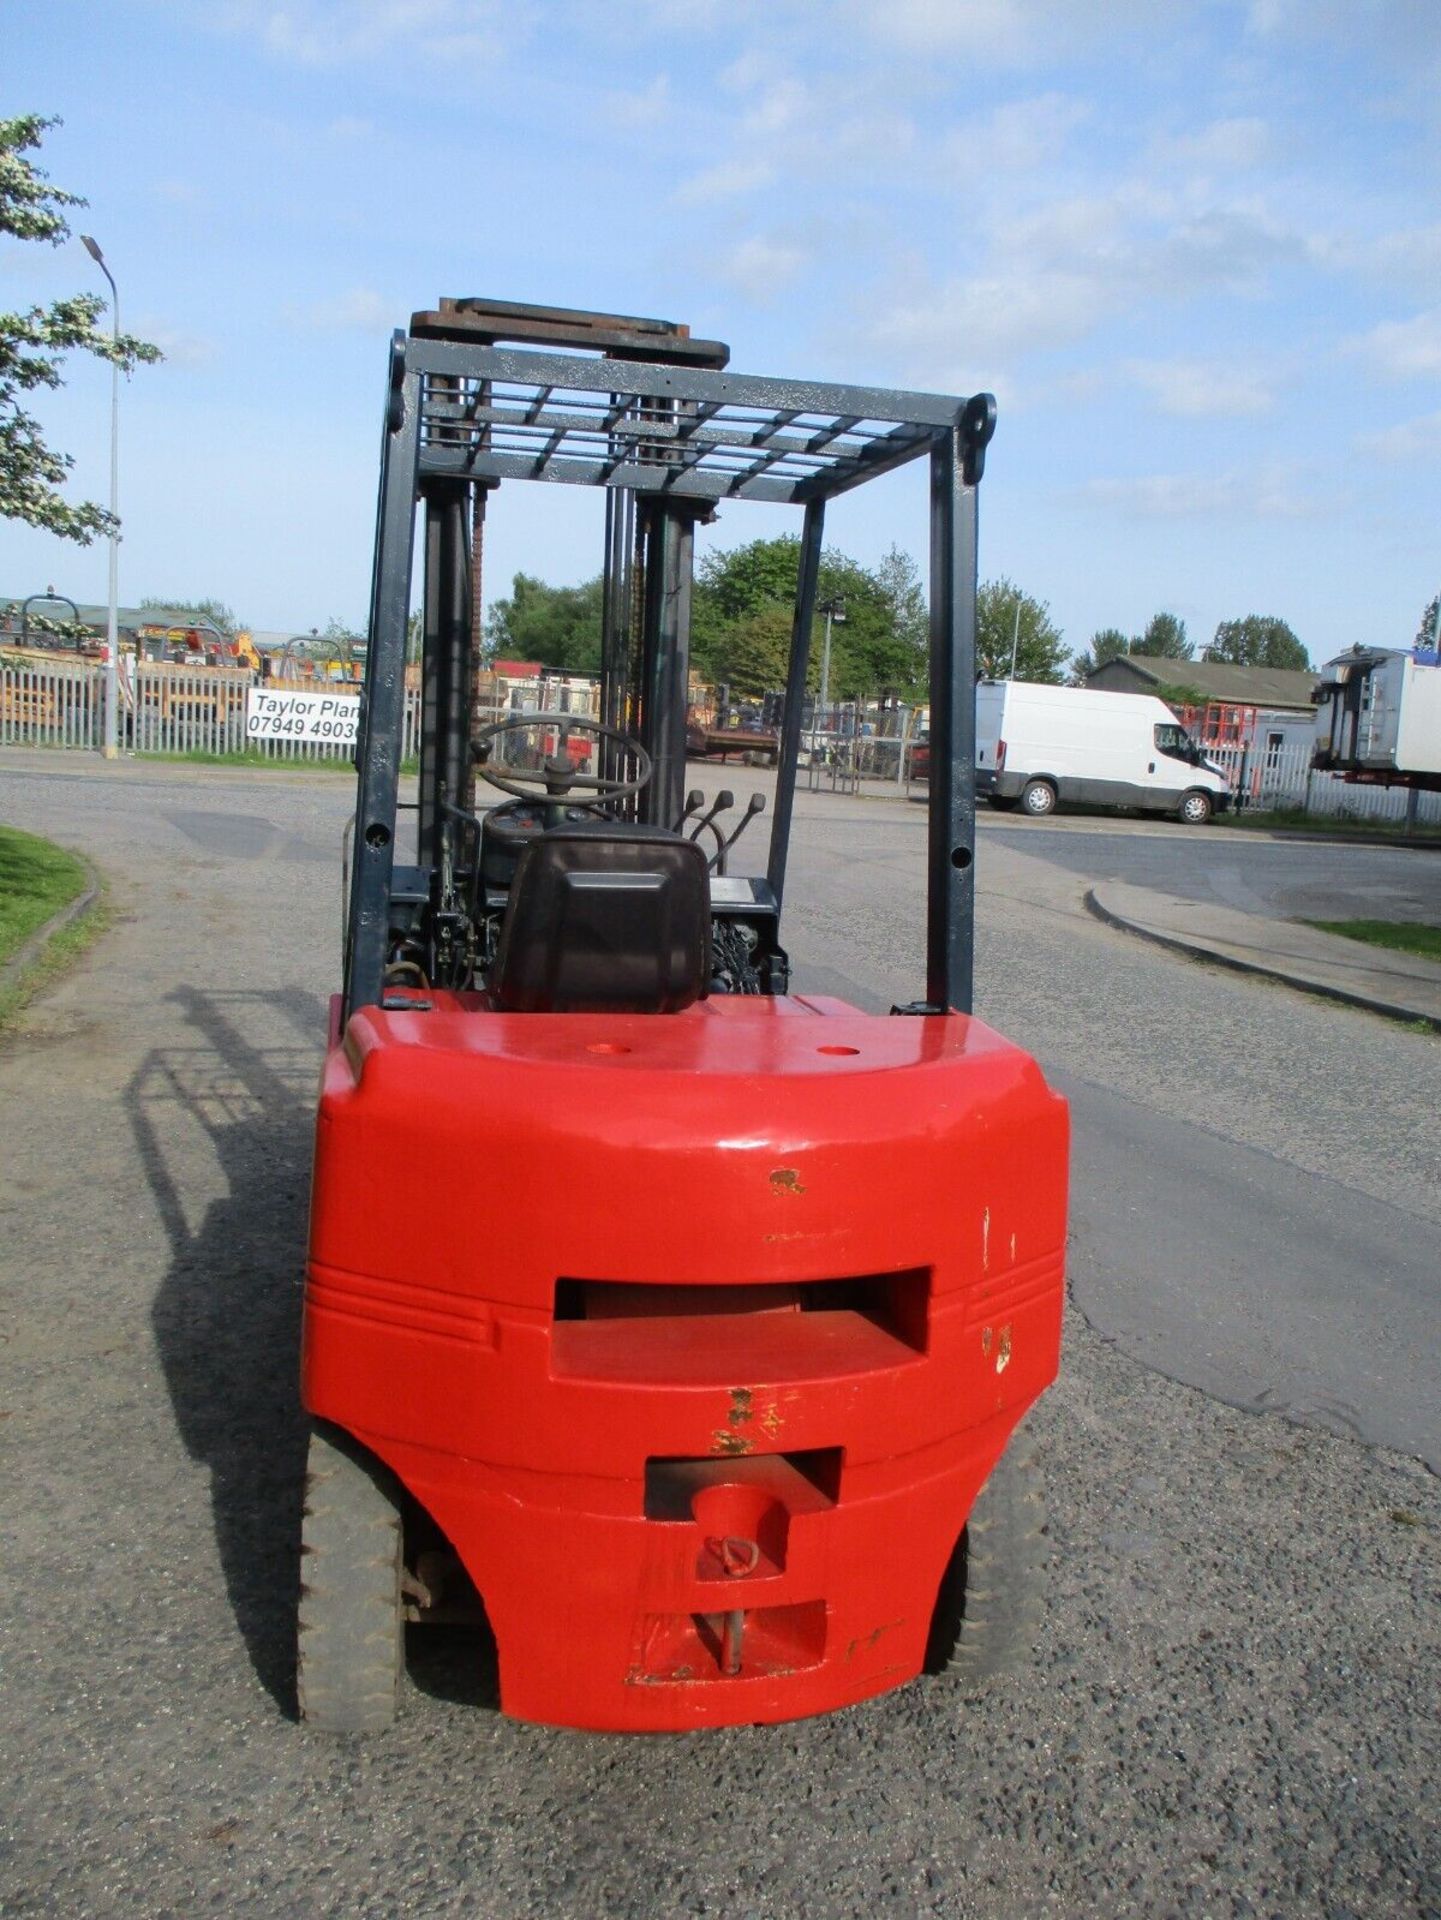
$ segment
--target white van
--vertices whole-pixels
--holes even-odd
[[[1052,813],[1060,802],[1079,802],[1168,814],[1188,824],[1203,824],[1230,804],[1230,790],[1224,773],[1209,763],[1168,706],[1156,697],[1034,683],[983,681],[977,685],[976,786],[996,807],[1016,807],[1037,818]]]

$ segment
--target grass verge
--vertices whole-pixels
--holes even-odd
[[[137,751],[133,757],[138,761],[207,766],[226,768],[263,769],[282,773],[309,772],[342,773],[354,780],[356,771],[353,761],[347,756],[330,756],[311,759],[278,757],[259,750],[244,750],[229,752],[189,750],[173,752]],[[415,774],[420,769],[418,756],[411,756],[401,761],[401,774]]]
[[[84,863],[75,855],[33,835],[0,824],[0,966],[4,965],[35,932],[86,888],[88,876]]]
[[[10,960],[56,914],[82,894],[90,883],[90,872],[79,857],[34,835],[0,824],[0,967]],[[19,976],[0,986],[0,1029],[47,982],[58,975],[94,939],[105,923],[103,896],[90,911],[61,931]]]
[[[312,758],[282,757],[259,750],[213,751],[195,749],[175,752],[137,751],[133,757],[138,761],[243,768],[261,768],[277,772],[311,771],[342,772],[354,777],[355,768],[349,757],[333,756]]]
[[[1355,919],[1335,921],[1312,920],[1305,923],[1316,929],[1391,950],[1405,952],[1441,962],[1441,928],[1419,923]]]
[[[1411,840],[1441,837],[1441,828],[1421,821],[1415,835],[1408,836],[1404,822],[1312,814],[1295,807],[1266,811],[1255,810],[1227,811],[1216,823],[1245,829],[1307,833],[1330,838],[1353,835],[1370,839],[1395,839],[1399,844]]]

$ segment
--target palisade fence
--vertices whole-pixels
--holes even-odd
[[[1339,775],[1315,771],[1310,767],[1311,747],[1303,740],[1268,749],[1265,745],[1249,747],[1204,747],[1206,758],[1226,775],[1238,807],[1255,811],[1294,809],[1320,817],[1361,821],[1398,822],[1406,820],[1410,793],[1404,788],[1349,784]],[[1426,825],[1441,825],[1441,792],[1422,792],[1416,795],[1416,821]]]
[[[127,665],[122,702],[122,745],[126,750],[162,754],[249,754],[276,762],[348,760],[353,749],[341,743],[246,738],[246,693],[257,677],[244,669],[207,669],[144,663]],[[0,744],[96,750],[104,740],[104,670],[97,663],[57,657],[53,662],[0,657]],[[1405,820],[1409,796],[1405,789],[1348,784],[1338,776],[1311,770],[1309,745],[1297,741],[1277,748],[1207,748],[1207,758],[1227,776],[1238,805],[1252,810],[1297,809],[1318,816],[1380,822]],[[832,785],[869,781],[906,785],[914,774],[915,740],[857,735],[848,716],[846,730],[818,729],[803,736],[814,784],[823,776]],[[402,753],[408,758],[418,753],[422,697],[419,688],[406,688]],[[1419,793],[1415,817],[1423,825],[1441,826],[1441,793]],[[308,691],[345,691],[322,682],[299,683]]]

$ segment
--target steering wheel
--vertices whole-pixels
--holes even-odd
[[[591,799],[573,804],[598,806],[638,794],[652,776],[653,760],[637,740],[618,729],[572,715],[547,712],[517,714],[482,728],[470,744],[479,774],[492,786],[517,798],[528,799],[540,794],[555,802],[564,802],[576,788],[589,791]],[[634,758],[637,771],[629,780],[577,773],[567,758],[548,758],[536,772],[508,768],[504,774],[491,769],[487,763],[492,743],[503,736],[530,731],[539,726],[552,726],[570,733],[579,732],[613,742]]]

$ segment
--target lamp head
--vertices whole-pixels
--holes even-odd
[[[82,243],[93,259],[103,267],[105,263],[101,249],[93,237],[86,235],[80,235]]]

